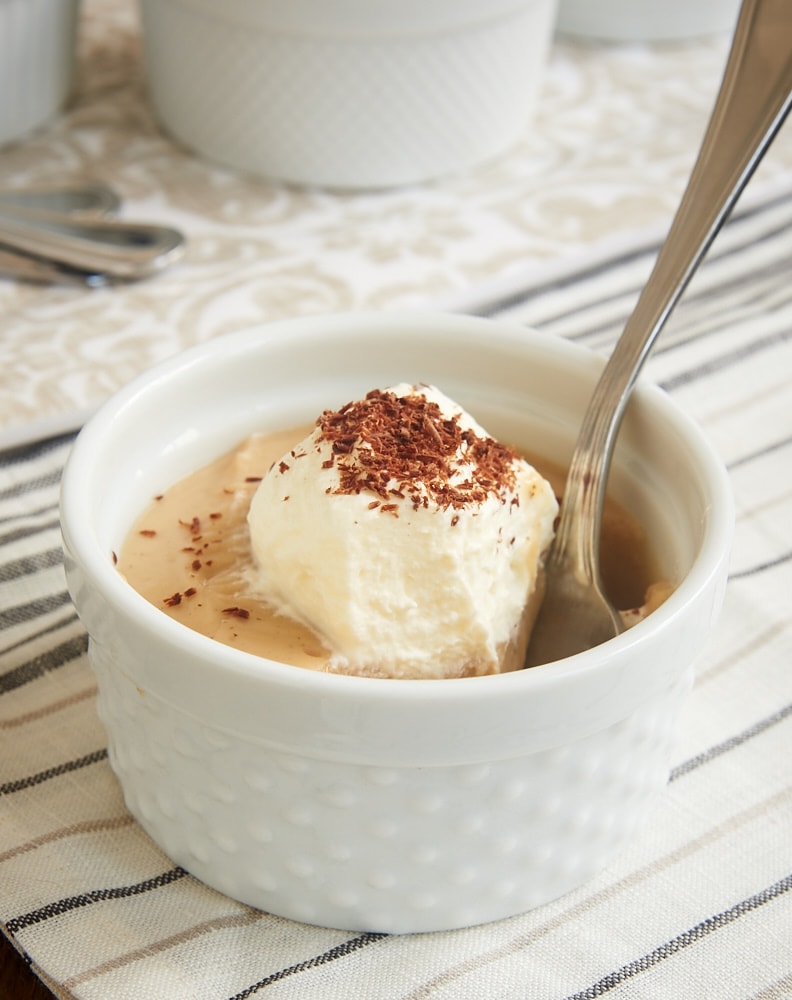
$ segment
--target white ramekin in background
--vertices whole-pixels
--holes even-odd
[[[0,0],[0,146],[23,138],[37,128],[45,124],[61,110],[69,96],[73,83],[76,58],[76,40],[79,0]]]
[[[541,85],[555,20],[556,0],[222,0],[141,0],[147,83],[154,110],[166,130],[187,147],[215,161],[264,177],[297,183],[341,188],[380,187],[415,182],[461,170],[498,154],[514,143],[527,127]]]
[[[736,24],[740,0],[560,0],[558,14],[558,31],[564,34],[604,41],[675,41],[731,32]]]
[[[677,588],[660,609],[616,639],[563,661],[499,676],[417,681],[365,678],[310,671],[247,654],[192,631],[140,597],[117,572],[112,561],[138,512],[170,483],[224,452],[251,431],[297,426],[371,389],[403,381],[434,381],[502,439],[566,462],[602,359],[583,348],[504,323],[459,316],[366,313],[285,321],[218,338],[164,363],[120,392],[83,430],[64,473],[61,509],[69,589],[90,636],[89,657],[98,677],[100,714],[108,731],[110,760],[133,816],[174,861],[230,897],[285,917],[335,927],[400,932],[448,929],[504,917],[543,903],[579,885],[611,860],[634,834],[668,777],[677,715],[724,592],[734,514],[727,474],[697,427],[665,394],[651,386],[638,387],[627,412],[611,480],[614,493],[643,523]]]

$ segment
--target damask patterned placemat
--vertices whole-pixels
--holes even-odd
[[[55,186],[92,178],[112,184],[122,197],[124,218],[156,220],[182,228],[188,240],[186,259],[155,279],[108,288],[37,286],[0,277],[0,438],[7,443],[71,425],[135,374],[177,350],[240,327],[279,318],[310,313],[422,305],[508,279],[535,282],[587,255],[601,256],[613,245],[631,244],[667,227],[689,172],[722,71],[728,43],[726,38],[649,47],[555,43],[535,117],[521,141],[503,156],[474,170],[427,185],[379,192],[338,193],[291,188],[226,172],[186,153],[160,132],[147,104],[135,3],[130,0],[84,0],[77,93],[65,116],[24,143],[0,150],[0,187]],[[792,130],[781,133],[747,195],[763,194],[792,175]]]

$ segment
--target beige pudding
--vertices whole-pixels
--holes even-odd
[[[312,430],[308,427],[275,433],[252,435],[227,454],[180,481],[155,498],[134,524],[117,558],[118,570],[143,597],[174,619],[203,634],[238,649],[299,667],[323,670],[331,669],[330,654],[312,630],[277,612],[252,587],[253,563],[247,519],[251,500],[267,470]],[[605,512],[602,549],[603,575],[611,598],[619,609],[636,609],[645,605],[647,592],[659,576],[651,550],[641,526],[620,506],[609,502]],[[565,478],[564,471],[541,456],[524,455],[560,494]],[[658,604],[667,590],[659,590],[649,600]]]

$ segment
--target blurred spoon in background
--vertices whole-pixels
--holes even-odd
[[[0,212],[26,215],[41,212],[71,215],[85,215],[114,216],[118,211],[122,202],[119,196],[109,185],[98,182],[93,182],[77,186],[54,189],[22,189],[16,190],[0,189]]]
[[[127,222],[110,218],[119,208],[120,200],[113,190],[99,183],[80,187],[45,191],[0,191],[0,268],[20,278],[41,282],[64,281],[96,285],[117,281],[137,280],[158,273],[180,258],[184,249],[184,237],[178,230],[154,224]]]

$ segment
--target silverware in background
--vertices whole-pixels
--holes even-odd
[[[34,191],[0,191],[0,269],[20,278],[42,282],[75,282],[92,285],[135,280],[157,273],[176,261],[183,253],[185,237],[176,229],[147,223],[130,223],[113,218],[120,206],[120,200],[112,189],[102,184],[88,184],[80,187]]]

